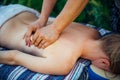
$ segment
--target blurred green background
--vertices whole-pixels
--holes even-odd
[[[94,25],[98,27],[100,27],[111,30],[110,15],[110,11],[112,7],[113,1],[114,0],[89,0],[89,2],[86,7],[83,11],[75,20],[75,22],[88,23]],[[43,0],[0,0],[0,4],[5,5],[12,4],[16,4],[16,3],[24,5],[35,9],[39,11],[40,13],[41,9]],[[55,6],[53,12],[52,10],[51,16],[56,17],[62,9],[64,6],[67,0],[57,0],[57,2]]]

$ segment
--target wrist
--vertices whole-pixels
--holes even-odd
[[[67,21],[66,23],[62,20],[54,20],[54,22],[52,24],[56,30],[57,32],[61,33],[67,26]]]
[[[41,16],[40,16],[38,20],[41,25],[42,26],[46,26],[48,19],[47,17]]]
[[[54,29],[56,33],[61,34],[62,30],[57,28],[59,27],[53,23],[51,25],[53,29]]]
[[[47,22],[48,21],[45,21],[39,18],[38,21],[39,25],[42,27],[46,26]]]

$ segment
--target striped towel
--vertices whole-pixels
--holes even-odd
[[[64,76],[58,75],[51,75],[43,74],[31,71],[28,69],[24,67],[20,66],[13,66],[2,64],[0,64],[0,80],[79,80],[77,79],[82,80],[87,80],[87,75],[84,71],[86,67],[87,66],[91,63],[89,62],[91,61],[87,60],[81,58],[79,59],[78,60],[74,67],[68,75],[62,75]]]

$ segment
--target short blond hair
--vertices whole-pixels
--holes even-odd
[[[109,57],[110,61],[110,69],[113,73],[118,74],[120,74],[120,34],[112,33],[113,34],[109,34],[105,36],[103,36],[100,40],[102,41],[102,45],[105,52],[108,57]]]

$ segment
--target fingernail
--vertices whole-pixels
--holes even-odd
[[[26,45],[27,47],[27,43],[26,41]]]
[[[29,47],[31,47],[31,44],[29,42]]]
[[[31,47],[29,45],[28,43],[28,47]]]

